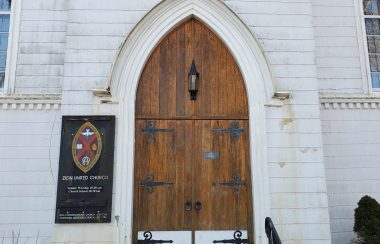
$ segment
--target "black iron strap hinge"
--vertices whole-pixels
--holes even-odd
[[[154,181],[154,177],[151,175],[147,175],[144,180],[139,182],[139,186],[144,188],[150,193],[154,192],[153,191],[153,188],[159,186],[168,185],[172,185],[175,183],[168,181]]]
[[[222,186],[232,187],[234,193],[238,194],[240,191],[240,189],[241,187],[246,185],[246,181],[245,180],[241,180],[240,174],[238,173],[236,173],[232,175],[232,180],[227,182],[221,182],[213,183],[213,186],[219,185]]]
[[[155,134],[158,132],[172,132],[176,131],[174,129],[156,128],[155,123],[154,121],[147,121],[146,123],[146,127],[141,129],[142,132],[148,133],[148,139],[150,140],[154,140],[155,138]]]
[[[239,134],[244,132],[244,130],[243,128],[239,128],[239,126],[237,122],[232,122],[230,128],[214,129],[211,130],[211,132],[219,132],[230,133],[231,140],[238,140],[239,138]]]

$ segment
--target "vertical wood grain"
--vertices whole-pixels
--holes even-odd
[[[225,45],[204,25],[197,20],[191,19],[179,26],[164,38],[151,55],[141,76],[137,92],[137,99],[136,114],[137,118],[166,118],[173,119],[185,117],[189,118],[210,117],[215,116],[219,117],[223,116],[227,119],[231,116],[237,116],[248,117],[247,100],[243,78],[233,57]],[[188,89],[188,75],[191,65],[193,59],[200,74],[199,89],[196,101],[191,101]]]
[[[226,46],[205,25],[194,19],[190,19],[175,29],[165,37],[152,53],[146,64],[141,76],[136,99],[135,173],[133,235],[136,236],[137,231],[156,230],[211,230],[252,229],[252,201],[250,172],[247,100],[244,81],[237,64]],[[199,90],[196,101],[191,101],[188,89],[188,74],[193,58],[200,76]],[[175,185],[154,187],[153,192],[149,193],[143,188],[139,187],[139,182],[149,175],[153,175],[155,181],[172,181]],[[238,117],[237,123],[244,131],[237,140],[232,140],[228,132],[212,132],[211,129],[231,128],[232,117]],[[174,129],[174,132],[157,132],[154,140],[149,139],[147,134],[141,131],[148,121],[154,121],[157,128]],[[238,194],[230,187],[217,185],[218,183],[231,181],[234,173],[239,173],[242,180],[246,181],[246,185],[241,187]],[[218,152],[220,156],[217,160],[204,158],[204,152]],[[198,211],[193,208],[196,200],[202,201],[202,209]],[[185,211],[185,201],[190,201],[193,205],[192,211]],[[249,236],[253,235],[249,230]]]

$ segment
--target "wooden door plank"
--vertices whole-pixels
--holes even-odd
[[[156,149],[156,155],[155,159],[151,160],[151,167],[157,175],[157,180],[162,181],[171,181],[167,178],[168,164],[167,166],[168,147],[167,142],[169,133],[157,133],[156,137],[158,141]],[[156,206],[157,215],[158,219],[157,220],[157,224],[164,229],[167,229],[169,223],[171,218],[168,214],[168,209],[167,202],[168,192],[173,187],[169,186],[167,187],[157,187],[157,196],[155,200],[157,201]],[[168,128],[166,119],[158,122],[158,128]]]
[[[185,35],[185,72],[183,75],[185,81],[188,81],[188,74],[190,70],[191,64],[192,61],[194,56],[193,53],[193,20],[184,23]],[[185,106],[185,115],[189,116],[193,116],[194,114],[194,102],[190,100],[190,95],[188,91],[188,86],[185,86],[184,89],[184,97],[183,95]]]
[[[183,169],[184,173],[183,172],[184,178],[184,200],[183,205],[186,202],[194,203],[194,189],[193,185],[194,179],[194,143],[195,139],[194,128],[194,121],[189,120],[184,122],[184,130],[185,134],[184,141],[185,139],[184,148],[184,160],[183,158],[184,165]],[[185,211],[184,216],[184,228],[192,230],[194,229],[193,214],[193,209],[190,211]]]
[[[150,62],[146,67],[146,72],[144,72],[142,78],[140,82],[142,91],[140,95],[142,95],[142,98],[138,98],[138,100],[141,100],[142,106],[141,113],[145,115],[152,115],[150,105],[151,107],[151,100],[150,89],[147,89],[147,87],[151,86],[151,84],[152,78],[151,80],[152,65]]]
[[[248,117],[248,101],[246,93],[246,89],[244,81],[241,73],[239,68],[237,64],[235,63],[234,71],[235,75],[236,83],[236,94],[243,94],[243,96],[239,97],[237,95],[236,104],[237,110],[237,114],[242,115],[247,115]]]
[[[227,115],[226,107],[227,108],[228,108],[227,101],[228,93],[227,95],[226,82],[227,75],[226,71],[227,67],[226,61],[227,55],[227,51],[222,43],[219,40],[218,45],[218,57],[219,69],[218,76],[219,84],[218,88],[219,92],[218,100],[219,104],[218,108],[219,108],[218,114],[223,115]]]
[[[169,89],[168,72],[169,74],[168,57],[168,42],[169,42],[168,38],[165,38],[161,43],[160,47],[159,68],[159,107],[160,115],[166,116],[169,115],[168,110],[168,98],[171,91]]]
[[[195,164],[195,174],[196,180],[195,184],[196,189],[195,193],[196,199],[202,203],[202,209],[198,211],[194,211],[197,217],[196,224],[196,228],[202,230],[206,229],[210,229],[212,224],[212,213],[213,209],[212,202],[212,196],[211,192],[212,188],[212,160],[208,159],[205,159],[204,154],[206,152],[212,152],[211,142],[210,137],[210,127],[211,121],[205,120],[207,121],[196,121],[196,129],[199,129],[199,136],[197,141],[195,144],[200,146],[195,146],[196,152],[195,150],[196,157],[194,162]]]
[[[144,86],[144,90],[145,88],[149,94],[150,98],[150,115],[158,116],[160,114],[159,111],[159,88],[160,84],[159,80],[160,70],[160,54],[159,49],[156,49],[153,53],[150,61],[151,69],[150,68],[151,73],[150,77],[147,83],[147,86]],[[144,97],[143,99],[147,98],[148,97]]]
[[[203,27],[202,28],[202,53],[201,51],[202,57],[202,67],[201,74],[202,72],[201,86],[200,88],[201,94],[200,100],[197,104],[202,107],[199,109],[201,115],[209,115],[211,111],[211,91],[210,76],[211,78],[212,74],[210,71],[210,58],[211,54],[210,39],[210,32],[207,28]]]
[[[210,81],[210,99],[209,97],[210,105],[210,115],[214,116],[220,114],[218,113],[219,109],[219,80],[218,73],[219,69],[218,58],[218,38],[212,33],[210,33],[210,67],[209,71],[210,73],[209,77]]]
[[[177,77],[176,92],[176,115],[179,116],[185,116],[185,97],[187,85],[186,80],[185,59],[185,54],[186,50],[185,45],[185,29],[183,25],[182,25],[178,28],[177,35],[177,51],[176,55],[177,59],[177,67],[176,72],[177,70],[176,79]]]
[[[194,114],[202,114],[202,106],[203,94],[204,90],[202,88],[203,85],[205,72],[202,71],[203,66],[202,61],[202,34],[203,30],[202,26],[199,21],[194,20],[193,23],[193,28],[192,32],[193,40],[193,59],[194,59],[197,70],[200,74],[200,78],[198,82],[198,88],[197,96],[195,101],[193,101],[194,107]]]
[[[200,199],[202,193],[200,189],[199,176],[198,174],[200,173],[199,166],[199,162],[203,159],[201,158],[202,142],[202,121],[194,121],[194,137],[193,150],[194,154],[193,155],[193,180],[192,178],[193,186],[193,205],[194,205],[196,201]],[[201,219],[200,215],[200,211],[195,210],[195,206],[193,206],[194,208],[192,215],[193,215],[193,230],[198,230],[202,229],[200,228],[201,224],[200,223]]]
[[[211,201],[212,207],[213,205],[212,212],[212,218],[211,229],[216,230],[221,230],[220,222],[221,223],[221,213],[218,211],[224,203],[220,201],[221,188],[215,183],[220,182],[220,162],[221,152],[220,147],[221,149],[220,140],[220,134],[214,133],[210,131],[210,138],[212,146],[212,151],[219,153],[219,158],[212,160],[212,168],[210,173],[212,179],[211,194],[212,196]],[[220,128],[218,120],[212,120],[211,123],[210,130],[214,128]]]
[[[140,129],[144,127],[144,121],[136,120],[136,134],[135,147],[140,149],[135,153],[135,192],[137,192],[137,197],[134,198],[139,201],[135,201],[134,204],[137,214],[135,214],[134,220],[138,229],[143,228],[141,227],[146,226],[148,221],[147,210],[149,208],[148,203],[148,196],[142,192],[139,186],[139,182],[143,180],[147,171],[149,170],[149,158],[147,139],[143,137],[146,136],[142,133]]]
[[[178,46],[177,39],[177,33],[175,32],[168,35],[168,49],[167,53],[168,71],[167,75],[168,83],[167,93],[168,101],[168,115],[171,116],[175,116],[176,114],[176,95],[177,87],[176,89],[177,81],[176,77],[177,69],[177,44]]]
[[[232,56],[228,50],[227,52],[227,61],[226,59],[227,66],[226,83],[227,91],[227,114],[236,114],[236,93],[235,85],[236,81],[235,77],[234,68],[235,62]]]

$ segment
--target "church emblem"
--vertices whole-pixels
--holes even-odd
[[[72,155],[75,163],[78,168],[86,174],[97,162],[100,156],[102,149],[102,139],[99,132],[95,126],[89,122],[86,122],[79,128],[74,137],[72,144]]]

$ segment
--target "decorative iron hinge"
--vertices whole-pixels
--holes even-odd
[[[148,244],[165,243],[173,243],[173,241],[171,240],[156,240],[152,239],[152,233],[149,231],[147,231],[143,233],[143,235],[145,239],[143,240],[139,240],[138,239],[137,244]]]
[[[242,235],[242,232],[238,230],[236,231],[235,231],[233,235],[234,237],[234,239],[217,240],[214,240],[213,243],[230,243],[239,244],[248,243],[248,239],[241,239]]]
[[[165,181],[154,181],[154,177],[151,175],[147,175],[144,180],[139,182],[139,186],[142,187],[143,187],[150,193],[154,192],[153,191],[153,187],[161,186],[166,185],[171,185],[175,184],[173,182]]]
[[[232,122],[230,128],[220,129],[212,129],[211,132],[222,132],[231,133],[231,135],[230,135],[232,140],[238,140],[239,138],[239,134],[244,132],[244,130],[243,128],[239,128],[239,126],[237,122]]]
[[[150,140],[154,140],[155,138],[155,133],[160,132],[174,132],[174,129],[170,129],[158,128],[155,127],[155,122],[153,121],[147,121],[146,123],[146,127],[141,129],[142,132],[144,132],[148,133],[148,139]]]
[[[240,189],[241,187],[246,185],[246,181],[245,180],[241,180],[240,175],[238,173],[234,173],[232,177],[232,180],[228,182],[225,182],[213,183],[213,186],[219,185],[223,186],[232,187],[234,193],[238,194],[240,191]]]

